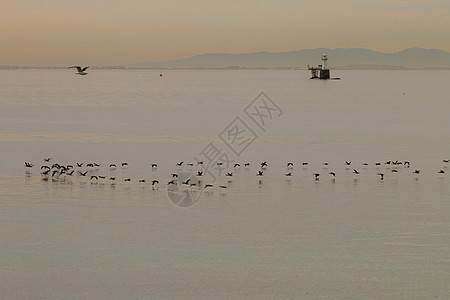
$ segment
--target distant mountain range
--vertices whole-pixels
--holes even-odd
[[[335,49],[319,48],[314,49],[307,49],[288,52],[262,52],[239,54],[219,53],[205,54],[159,63],[146,62],[133,64],[125,67],[130,68],[227,68],[231,69],[248,68],[298,68],[305,69],[308,64],[314,66],[321,64],[321,54],[328,54],[328,66],[332,69],[446,69],[450,69],[450,53],[442,50],[436,49],[411,48],[393,53],[383,53],[368,49],[356,48],[339,48]]]

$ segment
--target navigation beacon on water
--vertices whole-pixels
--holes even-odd
[[[312,71],[311,72],[311,79],[333,79],[337,80],[341,78],[330,78],[330,71],[327,67],[327,64],[328,58],[326,54],[323,54],[321,58],[322,60],[322,64],[317,66],[318,67],[310,67],[308,64],[308,70]]]

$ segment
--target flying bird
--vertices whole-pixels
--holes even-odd
[[[86,75],[89,73],[85,72],[88,67],[89,69],[89,66],[82,68],[79,66],[73,66],[68,68],[75,68],[79,71],[78,72],[74,74],[82,75]]]

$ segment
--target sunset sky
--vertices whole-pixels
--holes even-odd
[[[198,54],[219,52],[240,53],[263,51],[278,52],[320,47],[333,48],[367,48],[384,52],[394,52],[411,47],[438,48],[450,52],[450,0],[380,0],[376,1],[346,0],[337,1],[269,0],[193,0],[189,1],[159,0],[0,0],[0,65],[44,66],[87,65],[121,65],[148,61],[159,62],[187,57]]]

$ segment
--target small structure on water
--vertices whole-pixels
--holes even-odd
[[[322,60],[322,64],[317,66],[318,67],[310,67],[308,64],[308,70],[312,71],[311,72],[311,79],[341,79],[339,78],[330,78],[330,71],[327,67],[327,61],[328,59],[326,54],[323,54],[321,58]]]

